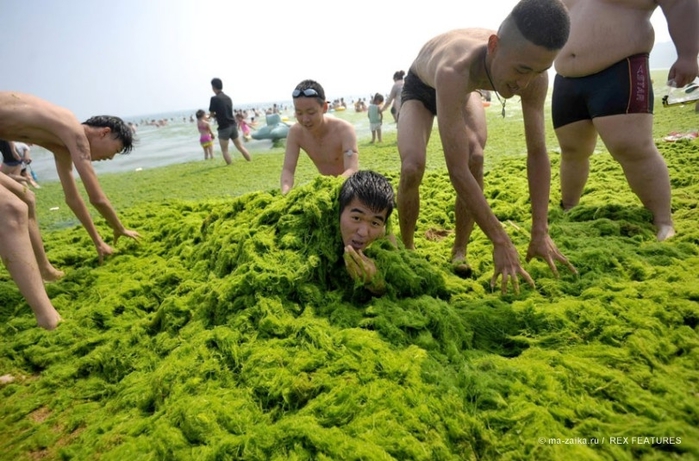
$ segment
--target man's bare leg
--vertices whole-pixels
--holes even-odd
[[[233,142],[235,146],[242,155],[247,161],[251,161],[251,158],[249,153],[245,147],[242,143],[240,139],[242,139],[239,137],[235,139],[234,138]]]
[[[53,306],[45,291],[28,231],[28,206],[0,184],[0,214],[4,217],[0,222],[0,256],[5,266],[32,310],[40,327],[50,330],[55,329],[61,319],[58,313]]]
[[[461,277],[470,277],[473,271],[467,261],[467,247],[475,222],[472,216],[463,201],[457,197],[455,201],[455,238],[452,250],[452,259],[451,261],[454,272]]]
[[[41,276],[46,281],[54,281],[59,279],[65,275],[63,272],[53,267],[46,255],[39,229],[36,212],[35,199],[35,194],[24,185],[16,182],[4,175],[0,175],[0,185],[13,194],[27,206],[27,226],[32,247]]]
[[[230,165],[232,162],[228,149],[229,143],[228,139],[223,139],[223,138],[219,136],[219,142],[222,152],[222,156],[224,159],[227,165]]]
[[[401,108],[401,115],[398,122],[397,144],[401,160],[401,171],[397,199],[397,204],[402,241],[407,249],[414,249],[414,234],[419,212],[420,204],[419,187],[423,177],[426,163],[426,147],[432,127],[434,116],[419,101],[409,100],[404,103]]]
[[[652,212],[658,241],[662,241],[675,235],[674,227],[671,214],[671,188],[668,167],[654,143],[652,136],[652,123],[653,119],[651,114],[625,114],[615,116],[601,117],[594,119],[595,126],[610,153],[621,165],[628,182],[632,190],[639,198],[645,207]]]
[[[48,282],[55,281],[63,277],[65,273],[55,268],[49,261],[45,251],[37,220],[35,200],[33,200],[28,204],[28,227],[30,239],[37,263],[43,280]]]
[[[597,141],[597,133],[591,120],[583,120],[560,127],[555,130],[561,150],[560,169],[561,205],[564,210],[569,210],[578,204],[589,175],[589,159],[593,152]]]
[[[457,197],[455,203],[455,238],[452,250],[452,265],[455,273],[460,276],[465,277],[470,277],[473,271],[467,261],[467,248],[470,237],[474,227],[475,221],[472,215],[463,201]],[[482,191],[484,186],[483,181],[483,158],[481,154],[480,159],[480,168],[474,168],[471,170]]]
[[[482,191],[484,186],[483,177],[483,160],[487,134],[487,127],[485,114],[479,94],[475,94],[469,99],[463,114],[469,139],[469,169]],[[464,201],[457,196],[455,206],[455,239],[452,251],[452,265],[455,273],[462,277],[470,277],[472,273],[471,268],[467,261],[467,247],[475,222],[473,216],[466,206]]]

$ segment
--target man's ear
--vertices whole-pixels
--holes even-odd
[[[487,48],[489,54],[494,54],[497,49],[499,45],[499,38],[496,34],[492,34],[488,39]]]
[[[107,127],[102,127],[99,129],[99,133],[100,137],[106,137],[106,136],[111,134],[112,131],[111,128]]]

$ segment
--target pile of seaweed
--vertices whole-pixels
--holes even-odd
[[[161,203],[122,212],[123,220],[146,236],[142,244],[128,243],[102,266],[95,265],[94,249],[82,228],[54,231],[44,235],[50,259],[68,275],[46,289],[65,321],[54,333],[41,330],[6,272],[0,272],[0,374],[11,374],[15,381],[0,386],[0,451],[9,459],[525,459],[648,459],[699,457],[699,229],[696,222],[699,196],[699,142],[661,145],[673,177],[673,209],[678,235],[668,242],[657,243],[650,217],[630,191],[619,166],[607,154],[593,156],[591,176],[580,205],[566,214],[551,205],[550,236],[581,273],[575,276],[562,267],[558,280],[541,260],[525,264],[537,285],[503,295],[490,289],[493,245],[476,229],[468,250],[475,277],[462,280],[451,273],[449,262],[454,222],[454,194],[445,171],[425,175],[415,253],[378,240],[368,251],[388,280],[389,293],[377,299],[353,284],[344,271],[337,219],[338,179],[320,178],[283,196],[273,191],[253,192],[231,200]],[[512,156],[486,174],[486,198],[521,253],[526,254],[531,217],[524,158]],[[611,443],[610,437],[627,437],[627,443]],[[558,201],[553,185],[551,203]]]

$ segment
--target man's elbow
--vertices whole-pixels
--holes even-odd
[[[350,176],[359,170],[359,169],[358,165],[349,165],[351,166],[346,166],[344,172],[343,170],[342,177],[346,178]]]

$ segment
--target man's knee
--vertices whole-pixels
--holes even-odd
[[[593,153],[597,143],[598,135],[595,126],[590,120],[583,120],[575,122],[556,128],[555,132],[561,151],[561,160],[579,161],[588,159]]]
[[[424,158],[419,158],[409,157],[403,159],[401,163],[401,179],[405,184],[410,185],[418,184],[421,182],[425,169],[426,163]]]
[[[592,149],[585,149],[578,145],[568,145],[560,144],[561,152],[561,160],[575,162],[588,160],[594,152],[594,148]]]
[[[481,150],[480,153],[476,152],[471,154],[469,158],[469,169],[472,174],[476,175],[476,173],[482,174],[483,170],[484,162],[484,156]]]
[[[605,144],[612,157],[620,163],[644,161],[650,159],[661,156],[652,139],[623,139],[610,142],[605,141]]]
[[[28,219],[28,214],[29,206],[21,200],[17,199],[13,199],[11,200],[3,200],[0,204],[0,216],[3,216],[0,220],[0,228],[11,230],[17,229],[27,225]]]

